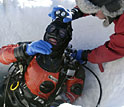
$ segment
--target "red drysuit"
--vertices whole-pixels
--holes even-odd
[[[38,64],[36,60],[36,58],[35,56],[28,66],[27,71],[26,70],[24,77],[25,75],[25,82],[29,90],[34,94],[38,96],[40,96],[40,98],[47,99],[54,90],[55,90],[57,82],[56,81],[52,81],[52,80],[48,78],[49,76],[50,75],[57,79],[59,78],[59,72],[56,73],[48,72],[41,68]],[[18,45],[10,45],[6,46],[3,46],[0,50],[0,62],[4,64],[9,64],[17,61],[17,60],[14,55],[14,48],[18,47]],[[79,96],[80,95],[77,95],[72,92],[71,91],[71,87],[75,84],[81,84],[83,87],[84,81],[81,79],[79,79],[75,77],[73,77],[67,81],[66,84],[67,88],[65,94],[68,99],[69,99],[71,103],[76,100]],[[49,81],[53,82],[54,86],[55,86],[53,90],[50,92],[49,93],[45,93],[41,92],[39,88],[41,83],[45,81]],[[63,100],[65,100],[64,98]]]

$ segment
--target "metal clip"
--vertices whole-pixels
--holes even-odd
[[[17,86],[13,87],[14,83],[11,84],[10,89],[12,91],[16,90],[17,89],[19,85],[19,80],[18,82],[17,80],[16,85]]]

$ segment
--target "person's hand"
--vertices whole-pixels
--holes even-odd
[[[53,19],[56,19],[57,18],[56,13],[56,12],[61,10],[67,13],[67,15],[63,18],[63,22],[66,23],[72,21],[72,12],[70,12],[67,8],[66,10],[63,6],[59,5],[54,7],[53,6],[52,13],[51,11],[48,15]]]
[[[84,62],[82,58],[82,56],[83,50],[77,50],[77,51],[72,53],[71,56],[75,59],[81,64]]]
[[[38,53],[43,54],[49,55],[52,51],[52,49],[51,51],[52,45],[51,44],[45,41],[41,40],[37,41],[36,41],[29,44],[27,44],[26,49],[26,53],[29,55],[34,55]]]

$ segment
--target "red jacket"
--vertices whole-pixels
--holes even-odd
[[[54,73],[48,72],[41,68],[38,64],[36,60],[36,57],[34,57],[34,58],[30,63],[27,69],[27,72],[25,72],[25,82],[30,91],[34,94],[41,97],[41,98],[48,99],[48,98],[50,95],[55,89],[55,88],[50,92],[46,94],[41,92],[39,88],[40,84],[43,83],[43,82],[49,80],[47,81],[52,81],[54,85],[56,88],[57,82],[55,81],[53,81],[49,78],[50,75],[57,79],[59,78],[59,71],[58,73]],[[17,61],[17,60],[14,55],[14,49],[19,46],[17,45],[9,45],[7,46],[3,46],[0,50],[0,62],[4,64],[9,64]],[[67,91],[65,93],[66,97],[71,100],[69,101],[72,102],[76,100],[79,96],[80,95],[77,95],[71,92],[71,89],[72,85],[79,83],[80,84],[83,86],[84,82],[82,79],[79,79],[75,77],[73,77],[67,81],[66,85]]]
[[[110,36],[110,40],[105,43],[104,45],[100,46],[97,48],[93,49],[91,53],[88,54],[88,60],[89,62],[99,64],[100,69],[103,71],[103,69],[101,63],[112,61],[123,57],[124,55],[124,14],[122,14],[119,18],[114,21],[115,25],[115,33]]]

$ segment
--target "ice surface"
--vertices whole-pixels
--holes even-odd
[[[69,103],[65,103],[63,104],[62,104],[58,107],[81,107],[81,106],[68,104]]]

